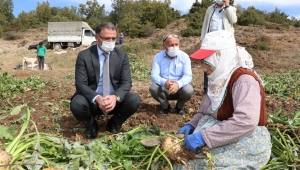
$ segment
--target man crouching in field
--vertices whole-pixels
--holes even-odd
[[[185,114],[184,107],[185,103],[190,100],[194,92],[193,88],[190,84],[192,77],[191,62],[189,56],[184,52],[179,49],[179,35],[169,34],[163,38],[163,48],[164,50],[155,55],[152,64],[151,79],[153,83],[150,87],[150,92],[153,98],[160,103],[162,108],[159,114],[167,114],[171,111],[171,107],[168,100],[177,100],[176,104],[175,109],[178,114]]]
[[[75,75],[76,92],[71,99],[71,103],[70,108],[75,118],[83,122],[87,128],[86,137],[90,139],[96,138],[98,133],[98,127],[97,122],[94,117],[97,115],[113,115],[108,121],[106,125],[106,130],[114,134],[119,133],[119,128],[130,116],[136,112],[140,105],[140,99],[137,94],[130,92],[132,85],[131,74],[128,56],[127,53],[118,48],[115,47],[116,36],[117,34],[116,28],[111,22],[102,22],[95,29],[96,33],[95,37],[98,43],[83,51],[79,52],[76,62]]]

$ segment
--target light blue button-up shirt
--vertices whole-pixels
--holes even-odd
[[[172,59],[171,59],[166,55],[166,51],[164,50],[154,56],[154,58],[152,64],[151,78],[152,82],[157,84],[161,86],[164,86],[166,81],[168,80],[172,80],[177,82],[180,88],[190,83],[192,79],[191,61],[188,55],[184,52],[180,50],[177,56]]]
[[[100,72],[100,76],[98,86],[96,90],[96,91],[99,95],[103,96],[103,67],[105,58],[103,54],[101,53],[105,53],[97,46],[97,48],[99,56]],[[115,90],[110,80],[110,95],[113,94],[114,94]],[[110,52],[108,52],[108,61],[110,57]]]
[[[219,11],[223,8],[220,8],[220,7],[216,5],[215,11],[213,15],[212,16],[210,28],[210,32],[220,30],[225,30],[223,22],[223,11],[224,11],[223,9],[220,13]]]

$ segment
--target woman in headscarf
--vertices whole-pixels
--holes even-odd
[[[265,96],[262,82],[260,78],[253,69],[253,64],[252,57],[244,48],[237,46],[234,36],[230,33],[226,31],[221,30],[206,34],[199,50],[189,57],[200,61],[203,71],[208,74],[208,92],[196,115],[185,125],[177,132],[185,135],[184,145],[190,150],[196,153],[200,153],[202,148],[205,146],[209,148],[212,155],[213,160],[203,159],[198,159],[190,160],[188,164],[189,168],[194,170],[199,169],[207,169],[208,162],[216,169],[259,169],[268,163],[271,152],[271,145],[270,134],[265,126],[267,121],[265,103]],[[187,167],[174,165],[174,169],[187,169]]]

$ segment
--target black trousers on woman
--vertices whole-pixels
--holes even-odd
[[[44,56],[38,56],[39,69],[42,70],[44,70]]]
[[[208,86],[208,77],[206,76],[208,76],[206,72],[204,72],[204,90],[203,95],[206,95],[207,94]]]

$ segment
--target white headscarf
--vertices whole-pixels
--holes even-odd
[[[232,74],[234,73],[234,71],[241,67],[244,68],[248,69],[252,69],[254,65],[253,63],[252,56],[246,51],[244,47],[237,46],[235,47],[229,48],[221,50],[216,51],[214,54],[203,60],[207,63],[215,68],[215,70],[209,75],[208,76],[208,90],[207,95],[210,99],[211,103],[211,111],[214,112],[218,109],[219,109],[222,104],[225,97],[226,89]]]

